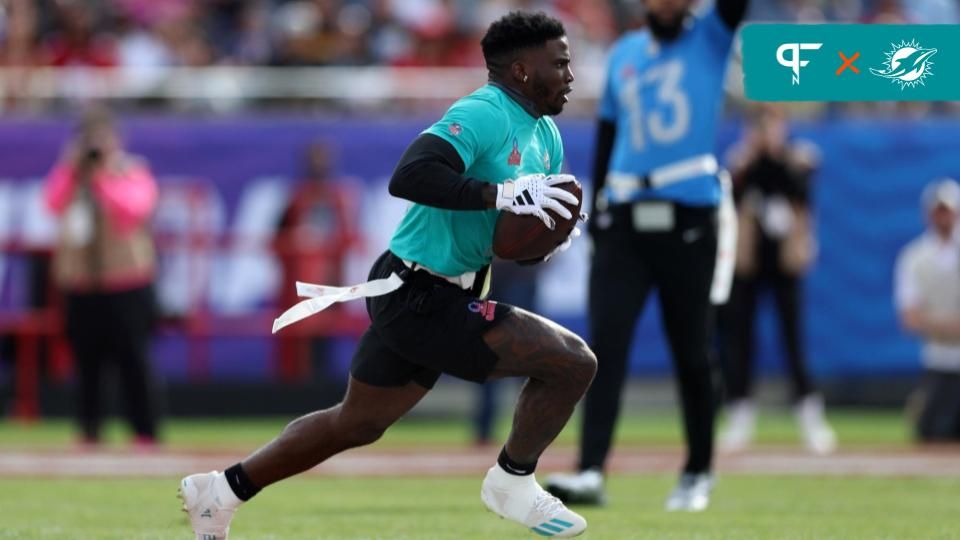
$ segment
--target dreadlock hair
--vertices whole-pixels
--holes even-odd
[[[509,13],[491,24],[481,41],[481,45],[486,65],[491,72],[500,72],[511,64],[518,52],[527,48],[544,46],[547,41],[565,36],[566,32],[562,23],[542,12],[531,12],[515,11]]]

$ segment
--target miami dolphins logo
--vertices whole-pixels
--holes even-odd
[[[893,82],[900,85],[901,90],[907,87],[914,87],[925,84],[924,79],[933,74],[932,69],[933,63],[930,59],[938,50],[934,48],[923,49],[915,39],[909,42],[903,41],[898,45],[891,43],[892,50],[886,54],[884,69],[869,68],[872,74],[889,79]]]

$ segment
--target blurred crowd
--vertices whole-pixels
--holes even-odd
[[[575,45],[578,65],[603,66],[607,47],[623,32],[643,24],[641,0],[51,0],[0,0],[0,67],[71,66],[121,67],[148,81],[170,67],[245,66],[483,66],[478,42],[490,22],[511,9],[542,9],[563,20]],[[753,0],[748,19],[755,21],[914,23],[960,23],[960,8],[955,0]],[[7,107],[13,95],[25,95],[6,88]]]
[[[6,65],[177,66],[241,65],[319,66],[330,65],[470,66],[480,64],[479,40],[490,21],[513,8],[544,9],[563,16],[576,38],[603,47],[617,35],[614,19],[615,1],[579,2],[572,0],[527,1],[409,0],[102,0],[2,0],[0,14],[1,63]]]
[[[620,32],[641,25],[641,2],[632,0],[166,0],[3,0],[0,4],[0,65],[182,66],[235,65],[363,65],[468,66],[480,64],[478,40],[491,20],[511,9],[541,9],[561,18],[578,42],[578,53],[590,55],[601,52]],[[751,20],[812,22],[933,23],[960,23],[960,8],[955,0],[756,0],[751,7]]]
[[[750,17],[754,21],[778,21],[808,23],[828,22],[841,23],[896,24],[957,24],[960,20],[960,5],[954,0],[757,0],[752,3]]]

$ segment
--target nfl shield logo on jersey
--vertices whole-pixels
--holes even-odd
[[[518,147],[518,141],[515,137],[513,140],[513,147],[511,152],[508,157],[507,164],[513,166],[519,166],[521,163],[521,154]]]

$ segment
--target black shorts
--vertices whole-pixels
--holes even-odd
[[[365,300],[372,323],[362,337],[351,364],[351,375],[359,381],[376,386],[403,386],[412,381],[431,389],[442,372],[473,382],[486,382],[497,360],[496,356],[483,340],[484,334],[509,316],[513,308],[508,305],[481,299],[472,291],[465,290],[423,270],[413,271],[388,250],[376,260],[368,279],[385,278],[395,272],[405,281],[401,288],[389,294]]]

